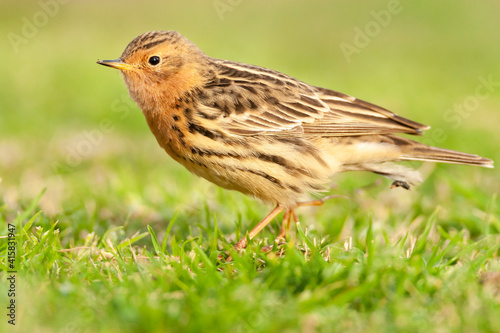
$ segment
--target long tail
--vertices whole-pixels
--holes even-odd
[[[402,160],[410,160],[425,161],[440,162],[457,164],[472,165],[493,168],[493,160],[476,155],[430,146],[408,139],[391,135],[387,136],[394,141],[400,148],[403,153],[400,158]]]

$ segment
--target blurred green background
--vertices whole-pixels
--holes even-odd
[[[208,1],[59,1],[55,0],[25,1],[2,0],[0,8],[0,204],[5,221],[11,221],[46,187],[39,204],[45,218],[40,223],[58,220],[64,247],[76,246],[93,230],[101,236],[114,225],[129,225],[128,235],[145,230],[145,224],[153,225],[160,236],[175,212],[179,214],[174,230],[186,238],[200,221],[216,216],[220,227],[235,241],[234,229],[239,222],[245,229],[265,215],[270,207],[235,192],[228,192],[192,175],[174,162],[159,148],[140,111],[130,99],[119,72],[96,64],[97,59],[116,59],[134,37],[149,30],[178,30],[210,56],[268,67],[288,74],[308,83],[346,93],[382,106],[403,116],[433,126],[420,141],[443,147],[478,154],[498,161],[500,136],[500,2],[492,0],[480,1],[325,1],[212,0]],[[498,214],[496,194],[500,185],[499,170],[461,166],[428,164],[421,167],[427,181],[412,191],[388,190],[390,182],[384,179],[360,194],[358,189],[376,182],[377,177],[354,173],[334,177],[334,193],[346,195],[352,199],[301,213],[306,224],[337,241],[357,232],[344,226],[364,212],[372,217],[375,230],[391,226],[390,238],[405,234],[396,226],[418,214],[429,215],[437,205],[444,206],[440,213],[444,227],[465,228],[474,236],[483,233],[486,210]]]

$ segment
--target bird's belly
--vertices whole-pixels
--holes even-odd
[[[246,153],[235,151],[227,151],[223,153],[193,153],[196,149],[179,146],[164,146],[165,151],[175,160],[184,166],[191,172],[225,189],[234,190],[256,197],[266,202],[288,206],[293,204],[308,193],[322,191],[329,180],[330,170],[328,166],[322,166],[312,155],[304,154],[297,150],[291,149],[289,145],[279,148],[279,141],[272,146],[264,146],[257,139],[254,144],[248,141]],[[283,151],[287,151],[286,158],[281,156]]]

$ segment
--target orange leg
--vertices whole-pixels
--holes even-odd
[[[275,242],[279,243],[279,242],[287,240],[286,239],[286,238],[288,231],[290,227],[291,219],[291,209],[288,210],[284,212],[282,224],[280,230],[280,232],[276,238]]]
[[[334,195],[330,195],[318,200],[309,201],[305,202],[297,202],[293,207],[286,211],[283,218],[283,222],[281,227],[280,232],[276,239],[277,242],[285,240],[290,228],[292,216],[295,223],[299,222],[298,218],[294,210],[299,207],[306,206],[320,206],[324,204],[324,202],[330,199],[338,197],[343,197],[345,196]]]
[[[279,243],[285,240],[290,228],[292,217],[296,224],[297,223],[300,222],[294,210],[298,207],[305,206],[319,206],[323,205],[325,201],[334,198],[339,197],[343,197],[345,196],[334,195],[330,195],[322,199],[304,202],[298,202],[292,207],[286,210],[283,217],[283,221],[278,235],[275,242]],[[271,212],[248,233],[248,238],[252,239],[263,229],[271,222],[274,217],[275,217],[286,208],[278,204]],[[247,245],[247,237],[245,236],[233,247],[237,250],[245,249]],[[265,253],[271,250],[273,246],[267,246],[262,249]],[[230,261],[231,257],[229,256],[225,261]]]
[[[261,230],[271,222],[274,217],[275,217],[285,209],[284,207],[278,204],[270,213],[249,232],[248,237],[251,239],[257,235]],[[245,236],[233,247],[237,250],[239,250],[247,247],[247,237]]]
[[[347,197],[339,195],[330,195],[318,200],[309,201],[305,202],[297,202],[294,208],[305,206],[320,206],[324,204],[324,202],[330,199],[335,198],[341,197],[342,198],[347,198]]]

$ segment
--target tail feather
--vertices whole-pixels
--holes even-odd
[[[401,160],[414,160],[423,161],[440,162],[457,164],[472,165],[493,168],[493,160],[476,155],[430,146],[409,140],[412,144],[402,147],[403,155],[401,156]]]

